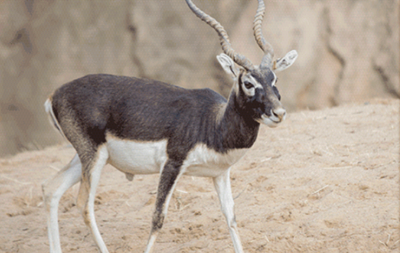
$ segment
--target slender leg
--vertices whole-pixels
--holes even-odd
[[[164,220],[167,214],[169,203],[177,182],[180,177],[184,171],[181,167],[181,163],[177,163],[173,161],[168,160],[164,167],[160,177],[157,195],[156,205],[152,220],[152,226],[150,235],[145,252],[146,253],[150,253],[155,242],[159,231],[162,228]]]
[[[78,155],[75,155],[71,162],[57,173],[52,179],[47,181],[42,184],[43,196],[44,201],[47,214],[48,235],[50,246],[50,253],[62,253],[60,242],[58,222],[58,207],[59,201],[65,192],[67,190],[75,184],[81,179],[81,169],[82,167]]]
[[[95,242],[101,253],[109,253],[99,231],[95,220],[94,209],[95,194],[102,170],[107,162],[108,158],[108,153],[107,148],[104,146],[98,148],[96,158],[91,161],[87,162],[81,162],[86,165],[83,167],[82,176],[81,186],[80,186],[77,204],[81,210],[85,223],[90,229]]]
[[[215,178],[214,179],[214,185],[216,189],[220,202],[222,211],[226,218],[230,234],[233,242],[234,248],[236,253],[243,253],[243,250],[240,239],[237,229],[237,226],[235,218],[234,207],[234,202],[231,191],[230,176],[230,167],[225,173]]]

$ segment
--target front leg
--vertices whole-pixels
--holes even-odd
[[[243,250],[240,239],[237,229],[237,224],[235,218],[234,207],[234,203],[231,190],[230,177],[230,167],[225,173],[219,176],[214,178],[214,185],[216,189],[220,202],[222,211],[226,218],[230,234],[234,245],[235,253],[243,253]]]
[[[182,163],[173,161],[174,160],[168,160],[165,165],[161,173],[158,187],[156,204],[155,209],[152,220],[152,226],[150,235],[148,243],[146,248],[145,253],[150,253],[155,242],[159,231],[162,227],[165,218],[167,213],[170,200],[179,177],[183,174]]]

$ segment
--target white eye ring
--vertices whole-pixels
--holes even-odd
[[[247,88],[245,84],[243,83],[242,82],[242,87],[243,91],[246,95],[250,97],[255,95],[255,88],[253,85],[251,88]],[[251,82],[250,84],[252,85]]]
[[[247,88],[245,89],[248,89],[254,88],[254,85],[250,82],[246,81],[244,83],[243,81],[243,85]]]

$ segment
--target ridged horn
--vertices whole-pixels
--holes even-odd
[[[231,57],[234,62],[248,70],[254,69],[254,65],[246,57],[235,52],[232,47],[228,37],[227,33],[222,25],[212,17],[205,13],[201,10],[190,0],[186,0],[186,2],[193,13],[203,21],[209,25],[218,33],[221,46],[224,53]]]
[[[258,0],[258,7],[253,23],[253,29],[255,38],[257,43],[263,51],[264,51],[265,55],[263,58],[261,66],[262,65],[267,64],[270,66],[273,58],[274,56],[274,51],[271,45],[264,38],[262,34],[262,24],[265,12],[265,5],[263,0]]]

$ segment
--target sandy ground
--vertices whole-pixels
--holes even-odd
[[[246,252],[398,252],[400,247],[399,216],[399,100],[376,100],[367,104],[351,105],[318,111],[306,111],[289,114],[288,118],[280,127],[273,129],[262,127],[256,144],[232,170],[232,186],[236,204],[236,213],[240,235]],[[71,159],[74,153],[71,147],[65,144],[40,151],[22,153],[10,158],[0,160],[0,252],[49,252],[46,221],[41,194],[41,182],[51,177]],[[155,246],[155,252],[233,252],[233,246],[211,180],[207,178],[182,177],[174,194],[164,226]],[[110,252],[143,252],[149,233],[158,175],[138,176],[131,182],[125,180],[125,175],[108,165],[104,170],[100,184],[95,208],[98,225]],[[74,203],[78,188],[77,184],[61,199],[59,216],[62,247],[65,252],[97,252],[95,245]]]

